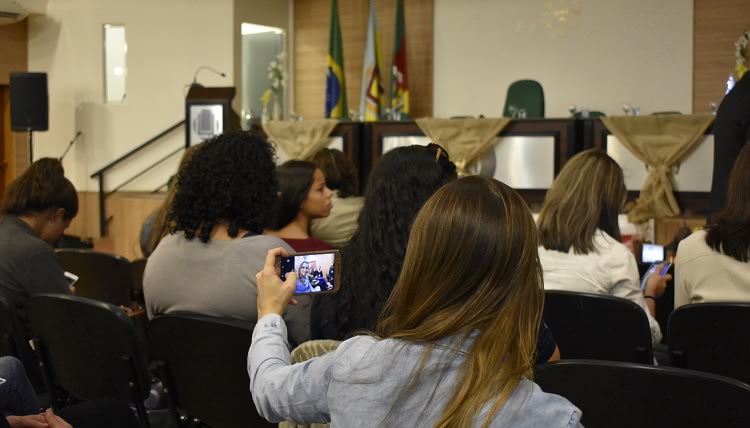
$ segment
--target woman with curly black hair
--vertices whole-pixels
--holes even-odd
[[[255,274],[261,269],[268,250],[280,246],[291,252],[292,248],[279,238],[261,234],[272,220],[278,185],[274,174],[273,147],[259,136],[245,132],[233,132],[220,135],[201,143],[178,173],[174,198],[167,217],[167,222],[171,227],[171,233],[163,239],[148,260],[144,276],[144,288],[147,310],[150,317],[171,313],[190,313],[255,322],[257,318]],[[299,305],[291,306],[286,315],[291,340],[300,343],[309,338],[309,299],[300,295]]]
[[[445,184],[457,178],[456,167],[448,158],[447,153],[436,144],[427,146],[413,146],[397,148],[385,154],[377,164],[370,177],[358,228],[348,245],[342,251],[342,280],[339,293],[323,296],[316,296],[311,323],[313,338],[343,340],[359,329],[373,329],[383,306],[396,283],[404,258],[412,223],[417,213],[431,195]]]

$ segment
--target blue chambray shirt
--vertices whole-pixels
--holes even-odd
[[[263,317],[256,325],[248,357],[248,370],[253,400],[260,415],[272,422],[287,420],[299,423],[328,422],[333,427],[434,426],[454,392],[464,353],[462,349],[456,354],[449,341],[438,345],[428,356],[422,376],[415,381],[413,374],[420,365],[424,345],[391,339],[381,340],[366,336],[360,336],[344,341],[334,352],[292,366],[286,338],[286,327],[282,318],[274,313]],[[563,397],[543,392],[534,382],[523,379],[493,420],[491,427],[580,427],[581,411]],[[485,416],[492,404],[488,404],[474,425],[481,426]]]

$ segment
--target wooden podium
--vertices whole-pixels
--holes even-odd
[[[231,103],[237,91],[234,87],[204,87],[197,85],[192,85],[186,97],[185,127],[186,148],[231,129]]]

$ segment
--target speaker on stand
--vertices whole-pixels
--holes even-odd
[[[48,96],[47,73],[24,72],[22,73],[10,73],[10,94],[11,128],[13,132],[29,132],[29,154],[30,162],[33,163],[33,131],[48,131]]]

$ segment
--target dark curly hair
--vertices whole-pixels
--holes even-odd
[[[381,310],[397,281],[405,255],[410,230],[417,213],[432,194],[445,184],[457,178],[456,166],[448,159],[447,153],[434,143],[427,146],[413,146],[397,148],[385,154],[380,160],[371,174],[365,196],[364,205],[360,215],[358,228],[349,243],[342,251],[342,281],[339,293],[332,295],[338,338],[343,339],[358,329],[374,329]]]
[[[345,198],[359,195],[359,183],[357,169],[341,150],[325,148],[315,154],[312,160],[323,173],[325,177],[327,186],[332,190],[337,190],[339,198]]]
[[[277,197],[277,183],[274,173],[274,148],[257,134],[240,131],[234,131],[214,137],[200,144],[177,175],[174,199],[167,217],[167,223],[172,225],[171,232],[183,231],[186,239],[193,239],[197,234],[201,242],[208,243],[213,227],[223,223],[228,224],[228,235],[236,238],[241,228],[259,234],[270,224]]]
[[[289,160],[276,168],[276,176],[279,186],[279,195],[275,210],[275,214],[271,224],[270,229],[275,230],[279,230],[291,223],[297,216],[301,206],[307,197],[314,180],[314,173],[317,168],[315,164],[311,162],[299,160]]]
[[[64,220],[69,221],[75,217],[79,209],[77,192],[74,186],[64,175],[64,169],[59,159],[49,158],[41,158],[31,164],[29,168],[12,182],[8,187],[5,192],[0,213],[15,215],[22,215],[41,212],[56,208],[62,208],[66,211],[63,216]]]

